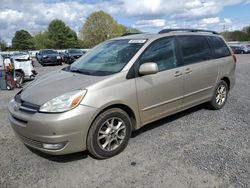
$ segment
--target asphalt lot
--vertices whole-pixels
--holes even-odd
[[[230,93],[228,101],[224,108],[219,111],[214,111],[207,109],[205,105],[201,105],[178,114],[153,123],[135,132],[130,140],[128,147],[119,155],[107,160],[97,160],[88,155],[88,151],[64,156],[50,156],[27,148],[17,139],[12,130],[8,121],[7,106],[8,102],[18,91],[17,89],[10,91],[0,91],[0,187],[110,187],[250,187],[250,55],[239,55],[236,72],[237,76],[237,81],[235,87]],[[61,66],[51,67],[37,67],[36,69],[40,75],[53,70],[61,68]]]

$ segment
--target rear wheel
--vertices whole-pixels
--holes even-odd
[[[89,131],[87,139],[87,148],[90,153],[95,157],[101,159],[112,157],[118,154],[124,150],[128,143],[128,141],[131,135],[132,125],[131,121],[127,113],[122,110],[118,108],[114,108],[106,111],[100,114],[93,123]]]
[[[225,104],[227,100],[228,94],[228,87],[227,83],[223,80],[221,80],[218,84],[215,91],[212,99],[209,103],[209,105],[212,109],[217,110],[221,109]]]

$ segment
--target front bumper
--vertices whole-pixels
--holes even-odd
[[[86,150],[86,146],[87,134],[92,121],[97,110],[94,108],[81,105],[70,111],[63,113],[52,114],[42,113],[37,112],[33,113],[26,112],[16,109],[16,102],[12,100],[9,104],[9,120],[13,129],[15,133],[22,142],[27,145],[31,147],[46,153],[57,155],[72,153]],[[45,144],[59,144],[61,143],[66,144],[60,149],[46,149],[42,146]]]

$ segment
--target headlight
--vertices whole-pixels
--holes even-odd
[[[51,100],[47,102],[41,106],[39,111],[42,112],[48,112],[55,113],[64,112],[72,109],[79,105],[85,95],[86,95],[87,91],[88,90],[80,90],[82,91],[77,90],[67,93],[66,93]]]

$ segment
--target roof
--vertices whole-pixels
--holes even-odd
[[[111,40],[128,39],[155,39],[167,36],[180,35],[197,35],[214,36],[219,36],[216,32],[212,31],[202,30],[182,29],[176,29],[170,30],[172,29],[167,29],[165,33],[164,30],[163,30],[158,33],[151,33],[134,34],[122,36]]]

